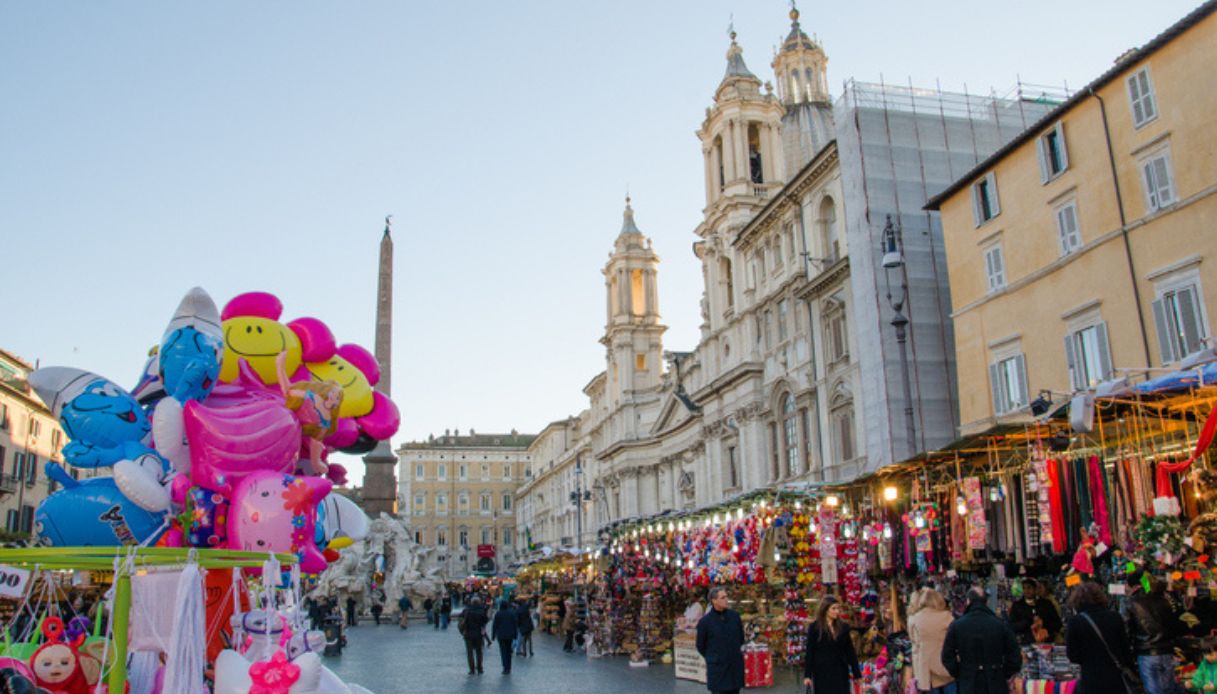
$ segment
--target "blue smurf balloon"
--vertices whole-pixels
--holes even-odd
[[[190,400],[201,401],[210,393],[219,376],[223,346],[220,314],[213,300],[202,288],[194,287],[184,296],[166,329],[158,352],[160,377],[165,393],[183,404]]]
[[[164,512],[149,512],[137,506],[123,495],[111,477],[102,477],[78,481],[72,478],[59,464],[51,462],[45,466],[47,476],[62,485],[63,489],[51,495],[40,504],[35,513],[38,537],[51,546],[107,546],[132,545],[155,542],[167,528]]]
[[[112,465],[119,460],[130,459],[152,451],[141,443],[151,430],[151,425],[144,411],[134,397],[118,385],[99,375],[72,367],[45,367],[31,373],[28,380],[30,384],[59,420],[70,441],[63,449],[64,458],[73,466],[91,468]]]

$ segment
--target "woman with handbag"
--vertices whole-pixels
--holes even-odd
[[[1144,690],[1134,664],[1122,617],[1108,607],[1108,598],[1103,588],[1095,582],[1084,582],[1072,590],[1067,603],[1077,614],[1070,618],[1066,626],[1066,648],[1068,660],[1081,666],[1081,676],[1076,686],[1075,694],[1143,694]]]
[[[825,597],[820,603],[815,620],[809,627],[806,639],[804,663],[804,686],[814,686],[814,694],[851,694],[850,678],[861,678],[861,673],[848,626],[841,617],[841,606],[834,597]]]

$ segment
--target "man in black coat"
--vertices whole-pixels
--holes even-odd
[[[462,612],[458,626],[458,630],[464,638],[470,675],[483,673],[483,660],[484,630],[489,620],[485,609],[482,605],[480,599],[475,598],[470,601]]]
[[[1012,604],[1009,611],[1009,622],[1021,644],[1029,644],[1037,642],[1035,634],[1037,626],[1042,628],[1047,637],[1045,642],[1052,643],[1062,627],[1061,617],[1052,601],[1042,595],[1039,583],[1030,578],[1023,582],[1023,599],[1017,601]]]
[[[491,630],[492,634],[491,640],[498,641],[503,669],[503,674],[510,674],[512,661],[512,644],[518,633],[518,626],[515,609],[504,599],[494,617]]]
[[[957,681],[959,694],[1007,694],[1009,690],[1007,681],[1021,670],[1021,654],[1016,636],[1008,624],[993,613],[986,604],[986,595],[982,587],[974,587],[968,591],[968,606],[965,614],[954,621],[947,630],[941,658],[945,668]]]
[[[741,650],[745,640],[742,622],[738,613],[727,608],[728,600],[726,589],[721,586],[710,589],[709,598],[712,609],[703,616],[697,626],[696,648],[706,661],[707,675],[707,688],[712,692],[727,694],[738,693],[745,683],[744,670],[744,658]]]
[[[516,655],[525,656],[529,656],[533,655],[532,641],[532,633],[534,626],[530,613],[528,605],[526,601],[521,600],[515,607],[519,633],[519,647]]]

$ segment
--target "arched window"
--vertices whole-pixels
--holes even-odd
[[[809,101],[813,100],[815,96],[816,81],[811,68],[807,68],[805,71],[806,77],[805,81],[806,89],[806,99]]]
[[[831,402],[832,433],[836,462],[841,463],[851,460],[857,455],[855,436],[854,409],[851,394],[843,384],[838,384]]]
[[[798,69],[791,69],[789,84],[789,97],[791,101],[799,101],[801,96],[802,91],[800,87]]]
[[[787,476],[795,476],[801,473],[801,468],[798,438],[798,416],[794,394],[787,393],[783,401],[782,409],[783,425],[783,434],[786,456]]]
[[[720,272],[725,294],[725,304],[728,309],[734,308],[734,288],[732,270],[732,264],[729,258],[720,258]]]
[[[764,182],[762,159],[762,151],[759,130],[759,126],[755,123],[749,123],[747,130],[747,139],[748,145],[750,178],[752,182],[758,184]]]
[[[840,256],[840,243],[834,199],[826,196],[821,203],[818,220],[821,234],[822,252],[824,258],[829,262],[835,262]]]

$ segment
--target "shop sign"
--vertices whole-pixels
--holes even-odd
[[[675,667],[675,678],[695,681],[703,684],[707,683],[706,664],[704,658],[699,654],[696,648],[696,637],[692,634],[678,634],[673,640],[673,651]]]
[[[480,558],[494,558],[496,555],[495,545],[489,544],[479,544],[477,547],[477,556]]]
[[[0,564],[0,597],[5,597],[19,599],[24,596],[25,590],[30,577],[30,570]]]

